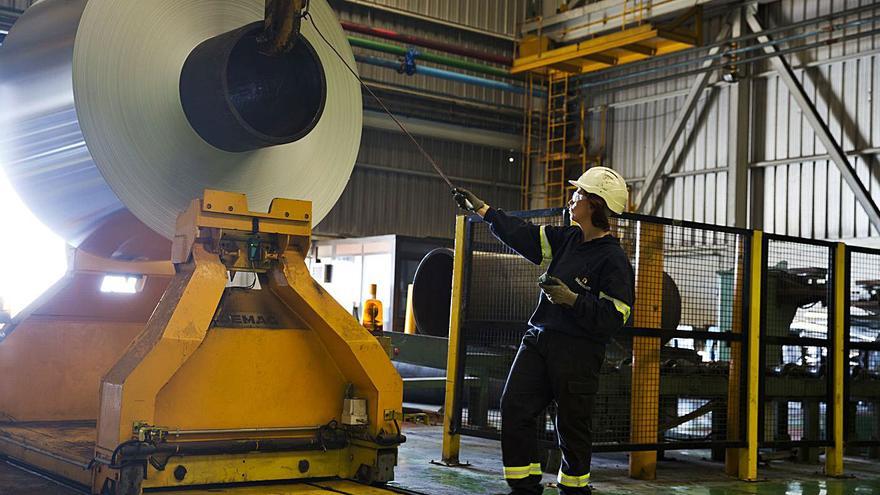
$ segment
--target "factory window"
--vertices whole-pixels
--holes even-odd
[[[103,280],[100,288],[101,292],[110,293],[122,293],[131,294],[139,292],[143,286],[143,278],[136,276],[106,275]]]

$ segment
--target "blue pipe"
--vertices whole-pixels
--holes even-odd
[[[526,88],[505,82],[488,79],[422,65],[416,65],[414,73],[468,84],[520,94],[526,94]],[[400,62],[383,58],[364,55],[355,55],[356,61],[367,64],[392,69],[400,72],[402,66]],[[544,96],[544,92],[535,91],[533,96]]]

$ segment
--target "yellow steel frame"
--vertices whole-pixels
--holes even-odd
[[[457,383],[459,378],[458,355],[459,349],[461,309],[463,300],[463,275],[465,251],[465,238],[467,217],[459,215],[456,219],[453,267],[453,278],[450,308],[450,320],[447,361],[447,370],[445,396],[442,448],[442,461],[447,465],[460,465],[460,434],[455,431],[455,427]]]
[[[98,494],[107,481],[123,481],[131,472],[135,487],[152,488],[247,481],[329,477],[356,478],[362,468],[388,470],[389,452],[396,452],[395,442],[373,442],[378,437],[393,439],[402,415],[402,381],[380,343],[312,279],[305,262],[311,236],[311,202],[274,199],[268,213],[250,212],[244,195],[208,190],[179,217],[170,262],[124,263],[78,252],[74,258],[75,271],[0,344],[0,369],[13,362],[21,367],[0,377],[0,416],[13,427],[19,421],[94,421],[97,416],[96,432],[83,425],[75,439],[59,427],[54,446],[76,441],[79,448],[93,446],[95,458],[80,459],[82,448],[75,455],[9,441],[0,434],[0,452],[89,486]],[[111,453],[122,443],[136,438],[138,424],[166,430],[199,430],[198,440],[229,441],[300,437],[310,432],[270,433],[253,432],[265,428],[316,427],[341,418],[346,391],[366,401],[368,421],[343,450],[199,455],[174,460],[187,466],[189,474],[181,481],[169,470],[158,470],[148,463],[145,480],[140,469],[110,467]],[[108,304],[96,289],[104,272],[147,273],[145,288],[125,303]],[[222,296],[225,302],[238,301],[237,310],[262,314],[271,311],[285,326],[275,328],[227,327],[216,319]],[[261,291],[226,291],[229,270],[261,272]],[[266,244],[264,263],[255,265],[242,247],[257,235]],[[41,321],[41,312],[52,313],[70,314],[71,321]],[[34,394],[33,383],[52,394]],[[299,460],[309,461],[306,470],[295,469]]]
[[[514,60],[511,70],[512,74],[534,71],[554,70],[574,75],[592,72],[610,67],[634,62],[656,56],[671,53],[696,46],[700,43],[699,33],[690,32],[679,29],[665,29],[646,24],[569,45],[519,57]]]
[[[826,456],[825,473],[830,476],[842,476],[844,472],[843,458],[844,448],[844,412],[845,408],[844,383],[846,356],[844,347],[846,298],[849,291],[845,275],[848,269],[846,244],[838,243],[836,247],[833,284],[834,304],[833,327],[833,341],[831,361],[833,365],[832,373],[833,381],[833,423],[829,429],[832,436],[833,446],[826,449]]]
[[[655,444],[658,438],[660,375],[660,339],[656,337],[644,337],[634,336],[633,341],[633,350],[630,423],[631,427],[631,442],[635,444]],[[634,317],[634,326],[641,328],[660,328],[662,319],[663,255],[664,225],[639,221],[637,230],[636,283]],[[657,451],[637,451],[630,454],[629,475],[635,479],[652,480],[656,478]]]
[[[190,266],[180,267],[146,327],[123,356],[103,379],[98,420],[98,447],[109,455],[120,443],[131,439],[133,425],[140,420],[156,426],[156,405],[158,393],[191,356],[204,340],[227,281],[226,268],[208,252],[202,244],[193,247],[192,257],[194,261]]]
[[[758,432],[759,410],[759,381],[761,377],[760,362],[759,358],[760,354],[761,309],[762,303],[761,285],[763,269],[763,255],[764,243],[763,232],[755,230],[752,234],[749,265],[750,275],[749,312],[749,330],[747,346],[748,363],[747,378],[746,447],[739,449],[737,465],[738,469],[738,477],[743,480],[754,481],[758,479],[757,467],[758,463]]]
[[[105,377],[101,386],[101,405],[98,420],[98,456],[106,460],[117,445],[131,439],[133,425],[141,423],[187,429],[253,428],[294,423],[304,425],[321,424],[341,413],[345,383],[352,383],[357,397],[366,398],[369,420],[365,433],[373,437],[396,431],[395,419],[402,417],[402,382],[379,342],[311,278],[304,260],[309,246],[311,206],[310,202],[275,199],[266,214],[249,212],[244,195],[209,190],[179,217],[173,252],[178,270],[145,329]],[[294,330],[247,338],[242,332],[208,332],[227,282],[227,268],[244,264],[242,260],[224,263],[218,253],[223,232],[252,232],[256,224],[260,233],[274,235],[283,255],[267,274],[268,289],[290,309],[311,333]],[[307,454],[315,463],[308,473],[294,474],[287,465],[263,454],[193,458],[192,463],[202,463],[201,476],[188,479],[184,484],[333,476],[352,478],[361,464],[374,465],[379,446],[368,442],[353,442],[342,457],[331,453]],[[271,376],[289,376],[283,369],[294,367],[304,390],[284,390],[283,380],[260,383],[259,404],[244,404],[215,387],[194,387],[212,378],[234,389],[244,389],[248,383],[236,383],[245,368],[252,368],[258,360],[270,360],[264,368],[276,366]],[[157,472],[148,477],[145,487],[174,486],[183,484]],[[271,337],[294,339],[286,356],[271,352],[279,343]],[[119,474],[103,467],[96,474],[94,487]],[[308,400],[309,408],[302,408],[303,400]]]

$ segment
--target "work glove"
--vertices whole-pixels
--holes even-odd
[[[480,199],[468,190],[461,188],[456,188],[452,190],[454,199],[461,209],[472,212],[476,212],[485,206],[485,202]]]
[[[559,279],[548,275],[541,276],[539,284],[543,292],[551,303],[561,305],[570,308],[574,306],[578,296],[578,294],[569,289],[567,285]]]

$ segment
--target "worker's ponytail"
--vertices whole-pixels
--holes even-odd
[[[592,208],[592,212],[591,221],[594,227],[599,228],[606,231],[610,231],[609,211],[610,211],[605,200],[597,194],[588,193],[587,198]]]

